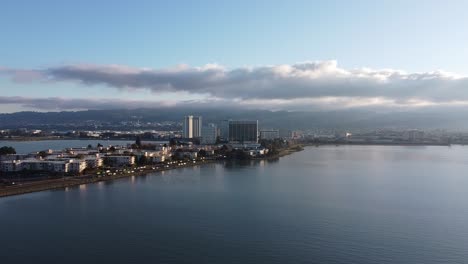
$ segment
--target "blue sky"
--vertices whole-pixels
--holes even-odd
[[[197,67],[212,63],[222,65],[226,71],[246,67],[252,68],[273,65],[293,65],[299,62],[337,60],[339,69],[347,70],[369,68],[378,71],[384,69],[402,70],[408,73],[428,73],[439,69],[464,76],[468,74],[468,51],[465,46],[468,41],[467,19],[468,2],[464,1],[321,1],[98,1],[45,1],[5,0],[0,5],[0,67],[18,70],[40,70],[70,65],[119,65],[136,68],[165,69],[182,64]],[[152,87],[114,89],[104,80],[90,84],[86,80],[61,78],[58,82],[33,81],[19,82],[12,80],[11,74],[1,74],[0,79],[1,96],[37,98],[55,97],[66,98],[105,98],[141,100],[191,100],[214,97],[210,89],[206,94],[192,91],[188,88],[163,90]],[[32,108],[16,103],[2,104],[0,111],[6,112]],[[417,94],[409,99],[428,99]],[[312,99],[330,95],[314,94]],[[218,93],[216,99],[226,99]],[[388,99],[388,94],[376,96]],[[274,100],[284,100],[280,97]]]

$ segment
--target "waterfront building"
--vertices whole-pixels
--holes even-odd
[[[49,171],[51,171],[61,173],[66,173],[70,172],[70,163],[66,161],[48,161],[45,163],[39,162],[35,164],[41,164],[42,166],[42,170]],[[75,165],[74,170],[76,170],[76,166]]]
[[[277,139],[280,138],[279,131],[280,130],[274,129],[263,129],[261,130],[260,131],[260,139],[271,140]]]
[[[29,159],[21,162],[21,169],[29,170],[34,171],[51,171],[66,172],[67,170],[67,166],[65,165],[61,166],[66,163],[62,161],[46,161],[38,159]]]
[[[147,160],[153,163],[156,163],[163,162],[170,156],[170,152],[168,152],[168,148],[166,147],[162,147],[161,150],[145,150],[137,152],[135,154],[138,158],[139,159],[144,156]]]
[[[32,171],[46,171],[62,173],[69,173],[69,168],[70,160],[47,160],[29,159],[24,160],[20,160],[8,161],[1,162],[0,171],[5,172],[17,172],[25,170]]]
[[[165,146],[161,144],[162,145],[159,145],[155,146],[155,150],[160,152],[161,155],[166,155],[170,154],[172,148],[171,147],[166,145],[167,146]]]
[[[183,137],[186,138],[197,138],[201,137],[202,131],[202,117],[200,116],[194,116],[190,115],[184,117],[183,126]]]
[[[115,167],[126,166],[131,166],[135,164],[135,156],[123,155],[111,155],[109,156],[105,156],[104,159],[104,163],[107,165]]]
[[[201,143],[204,144],[215,144],[217,139],[218,131],[216,124],[210,123],[206,126],[203,126],[202,130],[202,134]]]
[[[181,158],[196,159],[198,156],[198,151],[190,149],[184,149],[186,150],[180,149],[174,153],[176,157]]]
[[[166,159],[166,155],[159,155],[157,156],[156,155],[148,157],[149,161],[153,163],[157,163],[164,162]]]
[[[85,160],[71,160],[68,164],[68,172],[75,173],[79,174],[85,170],[87,166],[87,164]]]
[[[18,171],[20,170],[21,162],[20,160],[9,160],[5,161],[1,161],[0,164],[0,171],[3,172],[13,172]]]
[[[234,121],[229,121],[229,143],[258,143],[258,120],[238,120]]]
[[[32,156],[28,154],[7,154],[5,155],[0,155],[0,161],[6,161],[21,160]]]
[[[103,158],[99,157],[99,155],[93,156],[91,155],[84,158],[84,159],[86,163],[87,168],[98,168],[103,166]]]

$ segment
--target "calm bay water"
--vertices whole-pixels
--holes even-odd
[[[466,263],[468,256],[468,147],[325,146],[310,148],[273,162],[258,162],[246,164],[212,164],[79,187],[66,190],[49,191],[0,199],[0,263],[278,263]]]

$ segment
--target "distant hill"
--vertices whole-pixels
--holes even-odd
[[[341,129],[403,128],[434,129],[438,128],[453,129],[468,129],[468,119],[464,111],[438,112],[419,111],[403,112],[379,112],[360,110],[325,111],[309,112],[268,111],[264,110],[204,109],[181,109],[156,108],[152,109],[135,109],[98,110],[55,112],[22,112],[7,114],[0,114],[0,129],[12,128],[65,129],[73,128],[80,129],[90,129],[97,126],[101,128],[112,127],[125,129],[127,122],[139,122],[143,124],[150,122],[177,121],[179,124],[184,116],[190,114],[203,116],[204,122],[218,122],[224,119],[258,119],[261,127],[288,129],[308,129],[321,128],[328,129],[332,128]]]

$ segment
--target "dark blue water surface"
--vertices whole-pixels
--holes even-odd
[[[0,263],[467,263],[468,256],[468,147],[325,146],[308,148],[304,151],[270,162],[263,161],[244,164],[213,164],[124,179],[63,190],[49,191],[0,199]]]

